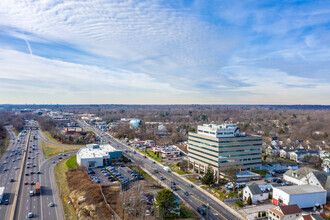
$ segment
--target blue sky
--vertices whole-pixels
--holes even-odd
[[[204,0],[194,1],[165,0],[161,1],[115,1],[105,0],[79,1],[67,0],[63,1],[47,0],[22,1],[16,0],[0,0],[0,103],[83,104],[109,104],[113,103],[126,104],[330,104],[330,1],[208,1]]]

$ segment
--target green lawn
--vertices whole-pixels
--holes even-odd
[[[156,180],[153,178],[143,170],[136,167],[130,167],[131,169],[137,173],[141,173],[140,174],[145,180],[154,181]]]
[[[42,131],[42,132],[44,135],[44,137],[45,135],[47,139],[52,142],[60,144],[62,143],[58,140],[52,137],[50,133],[46,131]]]
[[[230,191],[230,193],[225,193],[218,191],[220,190],[215,189],[214,192],[216,192],[221,201],[223,201],[225,199],[231,199],[240,197],[241,195],[238,194],[239,190],[234,191],[236,192]]]
[[[188,177],[185,179],[189,179],[188,180],[195,183],[196,182],[198,181],[192,178]]]
[[[156,161],[160,162],[164,162],[164,160],[157,156],[154,152],[150,151],[149,151],[146,153],[145,151],[139,150],[139,152],[141,152],[143,154],[149,156],[147,157],[154,159],[152,160],[156,160],[153,158],[157,158]]]
[[[196,216],[193,211],[192,211],[187,207],[183,204],[180,204],[180,218],[188,218],[195,219],[196,217]]]
[[[255,170],[251,172],[256,173],[260,175],[264,176],[268,174],[268,170]]]
[[[181,168],[177,165],[173,165],[175,164],[171,165],[170,164],[170,168],[180,175],[183,175],[190,174],[190,172],[187,173],[182,170],[179,169]]]
[[[11,127],[12,130],[15,134],[17,137],[19,134],[19,132],[13,127]]]
[[[74,157],[72,157],[62,161],[55,166],[55,177],[57,186],[59,190],[59,194],[63,205],[63,209],[65,214],[65,219],[68,220],[74,220],[78,219],[74,208],[72,204],[70,204],[67,202],[69,198],[70,190],[67,183],[66,178],[66,173],[69,169],[68,164],[67,166],[68,160],[72,159]]]
[[[69,158],[66,162],[66,164],[69,169],[76,168],[77,166],[76,159],[76,155],[74,156]]]
[[[45,141],[41,140],[41,142],[43,150],[44,155],[48,157],[45,158],[49,158],[57,155],[61,153],[66,153],[78,150],[82,147],[72,146],[66,146],[51,144],[46,145],[48,144]]]

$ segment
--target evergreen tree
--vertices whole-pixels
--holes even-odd
[[[202,183],[209,186],[213,185],[215,182],[214,174],[212,169],[211,169],[210,165],[209,165],[205,174],[204,175],[203,180],[202,178]]]
[[[252,199],[250,195],[247,200],[247,204],[250,205],[252,205]]]
[[[168,189],[164,189],[162,190],[157,192],[156,196],[156,200],[155,204],[157,211],[159,217],[163,219],[164,218],[173,218],[175,215],[176,217],[176,210],[179,204],[176,202],[174,201],[176,200],[174,196],[172,191]]]

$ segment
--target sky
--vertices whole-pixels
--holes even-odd
[[[166,0],[162,1],[150,0],[112,0],[0,0],[0,103],[5,104],[330,104],[330,1],[258,0],[221,0],[217,1],[199,0],[194,1]]]

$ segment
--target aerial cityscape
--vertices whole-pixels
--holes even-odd
[[[129,220],[142,219],[269,220],[330,220],[330,21],[330,2],[326,0],[259,1],[255,0],[242,1],[230,0],[209,1],[193,0],[160,1],[142,0],[64,0],[1,0],[0,5],[0,220],[38,219],[43,220]]]

